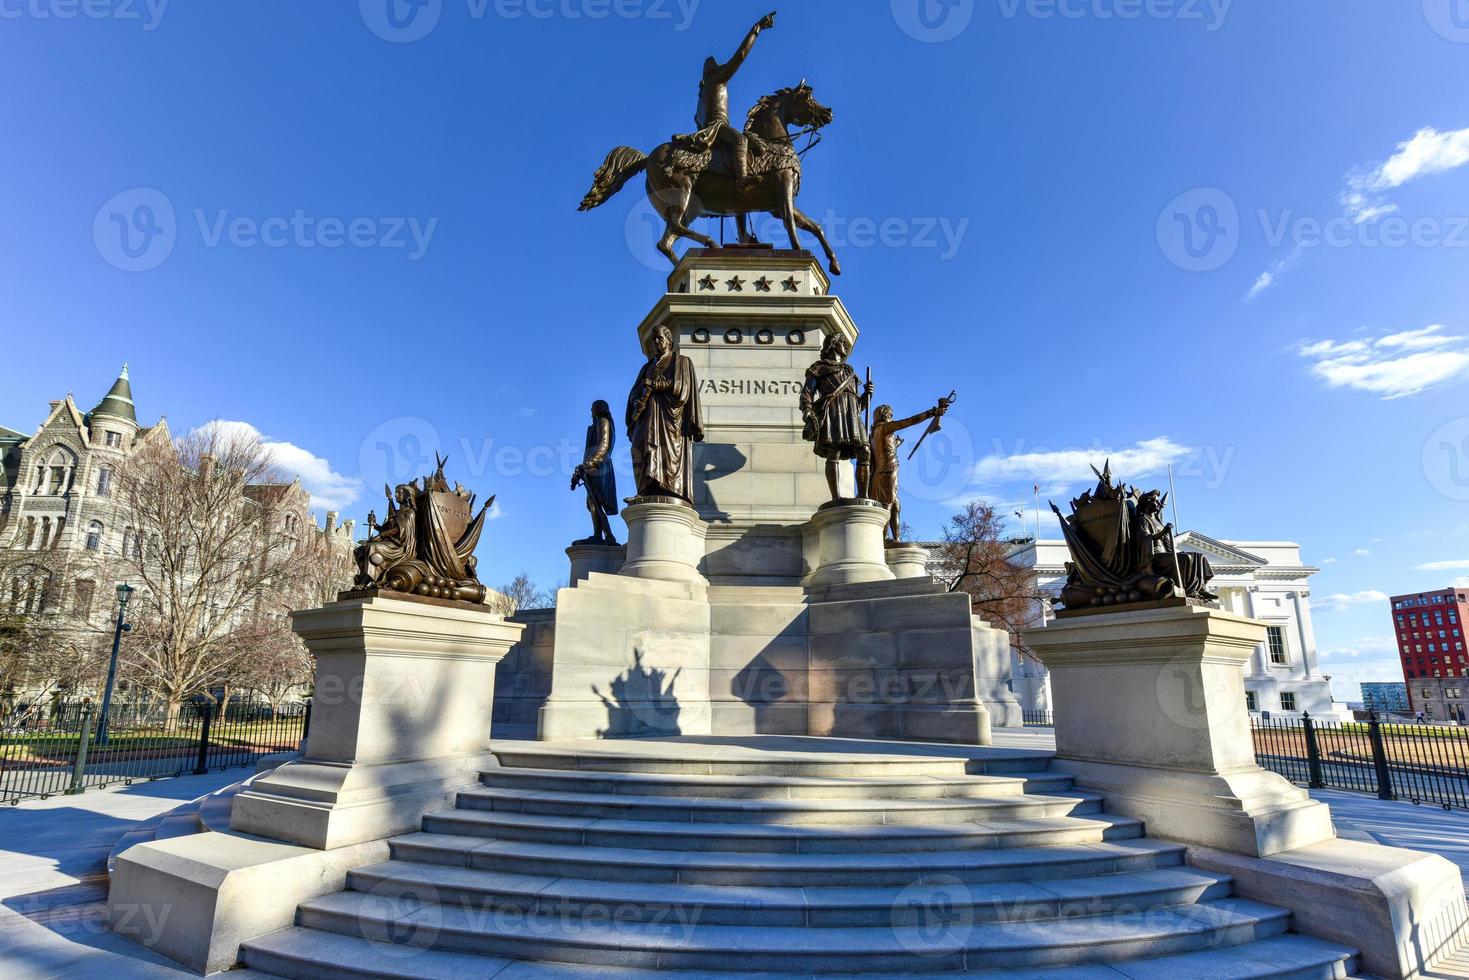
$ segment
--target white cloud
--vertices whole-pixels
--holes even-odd
[[[1349,594],[1339,593],[1314,600],[1311,604],[1312,609],[1326,609],[1338,612],[1344,611],[1353,606],[1383,602],[1387,602],[1389,598],[1386,594],[1376,590],[1366,590]]]
[[[220,431],[230,437],[258,439],[275,464],[291,476],[300,478],[303,488],[312,495],[312,507],[324,510],[344,511],[361,497],[363,485],[359,478],[346,476],[333,470],[329,461],[289,442],[270,439],[249,423],[241,421],[219,420],[207,424],[204,428]]]
[[[1192,451],[1165,436],[1141,441],[1130,447],[1111,449],[1100,447],[1054,451],[1040,450],[1009,455],[991,454],[974,465],[974,479],[982,484],[1028,480],[1061,488],[1092,481],[1091,466],[1100,467],[1110,459],[1113,473],[1117,478],[1129,481],[1166,470],[1167,466],[1190,456]]]
[[[524,418],[527,418],[535,416],[537,412],[536,408],[528,406],[522,406],[517,409],[517,416]]]
[[[1330,565],[1338,563],[1338,559],[1334,557],[1329,557],[1321,560],[1321,565]]]
[[[1399,144],[1394,154],[1384,162],[1348,175],[1347,188],[1341,195],[1342,202],[1357,223],[1364,223],[1398,211],[1397,206],[1381,196],[1385,191],[1393,190],[1422,177],[1448,172],[1469,163],[1469,129],[1443,132],[1427,126],[1410,139]]]
[[[1442,325],[1433,325],[1374,338],[1337,342],[1329,340],[1302,344],[1295,349],[1298,355],[1311,361],[1310,372],[1330,388],[1345,387],[1378,395],[1387,400],[1415,395],[1469,373],[1469,338],[1446,334]]]
[[[1245,301],[1250,302],[1278,283],[1281,277],[1300,260],[1304,253],[1304,247],[1296,246],[1288,255],[1272,264],[1269,269],[1260,275],[1246,296]]]
[[[1364,548],[1357,548],[1351,554],[1356,557],[1366,557],[1371,555],[1370,549]]]
[[[1415,570],[1422,571],[1446,571],[1469,570],[1469,559],[1428,562],[1415,566]]]

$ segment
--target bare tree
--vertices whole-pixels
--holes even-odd
[[[1011,561],[1004,520],[992,506],[982,500],[968,504],[950,519],[945,529],[937,563],[951,590],[967,592],[971,596],[977,613],[993,625],[1010,633],[1012,646],[1024,653],[1023,630],[1039,621],[1045,597],[1038,588],[1032,571]]]
[[[498,598],[493,594],[489,600],[492,608],[506,616],[524,609],[550,608],[555,606],[558,590],[554,587],[546,591],[540,591],[525,571],[523,571],[510,582],[498,587]]]
[[[259,637],[257,607],[273,596],[293,594],[302,575],[301,546],[285,529],[284,476],[256,436],[211,424],[174,442],[145,445],[119,470],[115,484],[120,518],[127,528],[122,558],[127,576],[142,585],[129,610],[134,629],[127,647],[133,676],[166,701],[169,719],[175,718],[183,701],[231,677],[251,654]]]

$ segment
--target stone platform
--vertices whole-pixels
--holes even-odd
[[[388,859],[350,871],[345,891],[302,903],[295,926],[242,944],[244,966],[278,976],[510,977],[813,976],[862,973],[987,976],[997,969],[1044,970],[1047,977],[1346,977],[1357,967],[1354,949],[1293,933],[1288,911],[1234,896],[1231,875],[1189,867],[1184,846],[1148,839],[1139,821],[1107,814],[1099,796],[1076,790],[1069,776],[1049,771],[1049,753],[1020,750],[799,738],[686,738],[677,740],[493,744],[499,764],[452,808],[427,815],[420,831],[390,840]]]

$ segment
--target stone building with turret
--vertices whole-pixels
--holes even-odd
[[[107,392],[90,410],[82,411],[71,394],[50,403],[49,413],[32,434],[0,426],[0,550],[5,556],[0,592],[0,607],[11,613],[57,615],[79,626],[106,629],[117,609],[111,559],[141,554],[140,538],[127,524],[113,490],[119,472],[129,458],[152,441],[172,439],[164,417],[148,427],[140,424],[126,364]],[[282,511],[287,540],[311,533],[322,535],[330,546],[351,553],[354,522],[337,523],[336,512],[327,513],[325,527],[318,525],[311,513],[311,498],[298,479],[290,483],[253,486],[246,491],[252,499],[269,494]]]

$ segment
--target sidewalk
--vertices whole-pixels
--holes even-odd
[[[0,810],[0,977],[28,980],[47,978],[126,980],[133,978],[182,978],[196,976],[110,933],[103,924],[106,885],[105,862],[112,845],[134,824],[247,777],[251,769],[234,769],[202,776],[186,776],[79,795],[27,802]],[[1334,791],[1318,791],[1311,794],[1331,806],[1341,837],[1438,853],[1459,866],[1469,879],[1469,813],[1381,800],[1371,796]],[[996,731],[996,744],[1015,748],[1046,749],[1052,742],[1049,730]],[[1426,975],[1430,978],[1469,978],[1468,952]]]
[[[28,802],[0,809],[0,976],[28,980],[44,978],[181,978],[193,975],[109,932],[103,923],[106,888],[105,862],[114,843],[134,824],[247,777],[252,770],[239,768],[198,776],[186,776]]]

